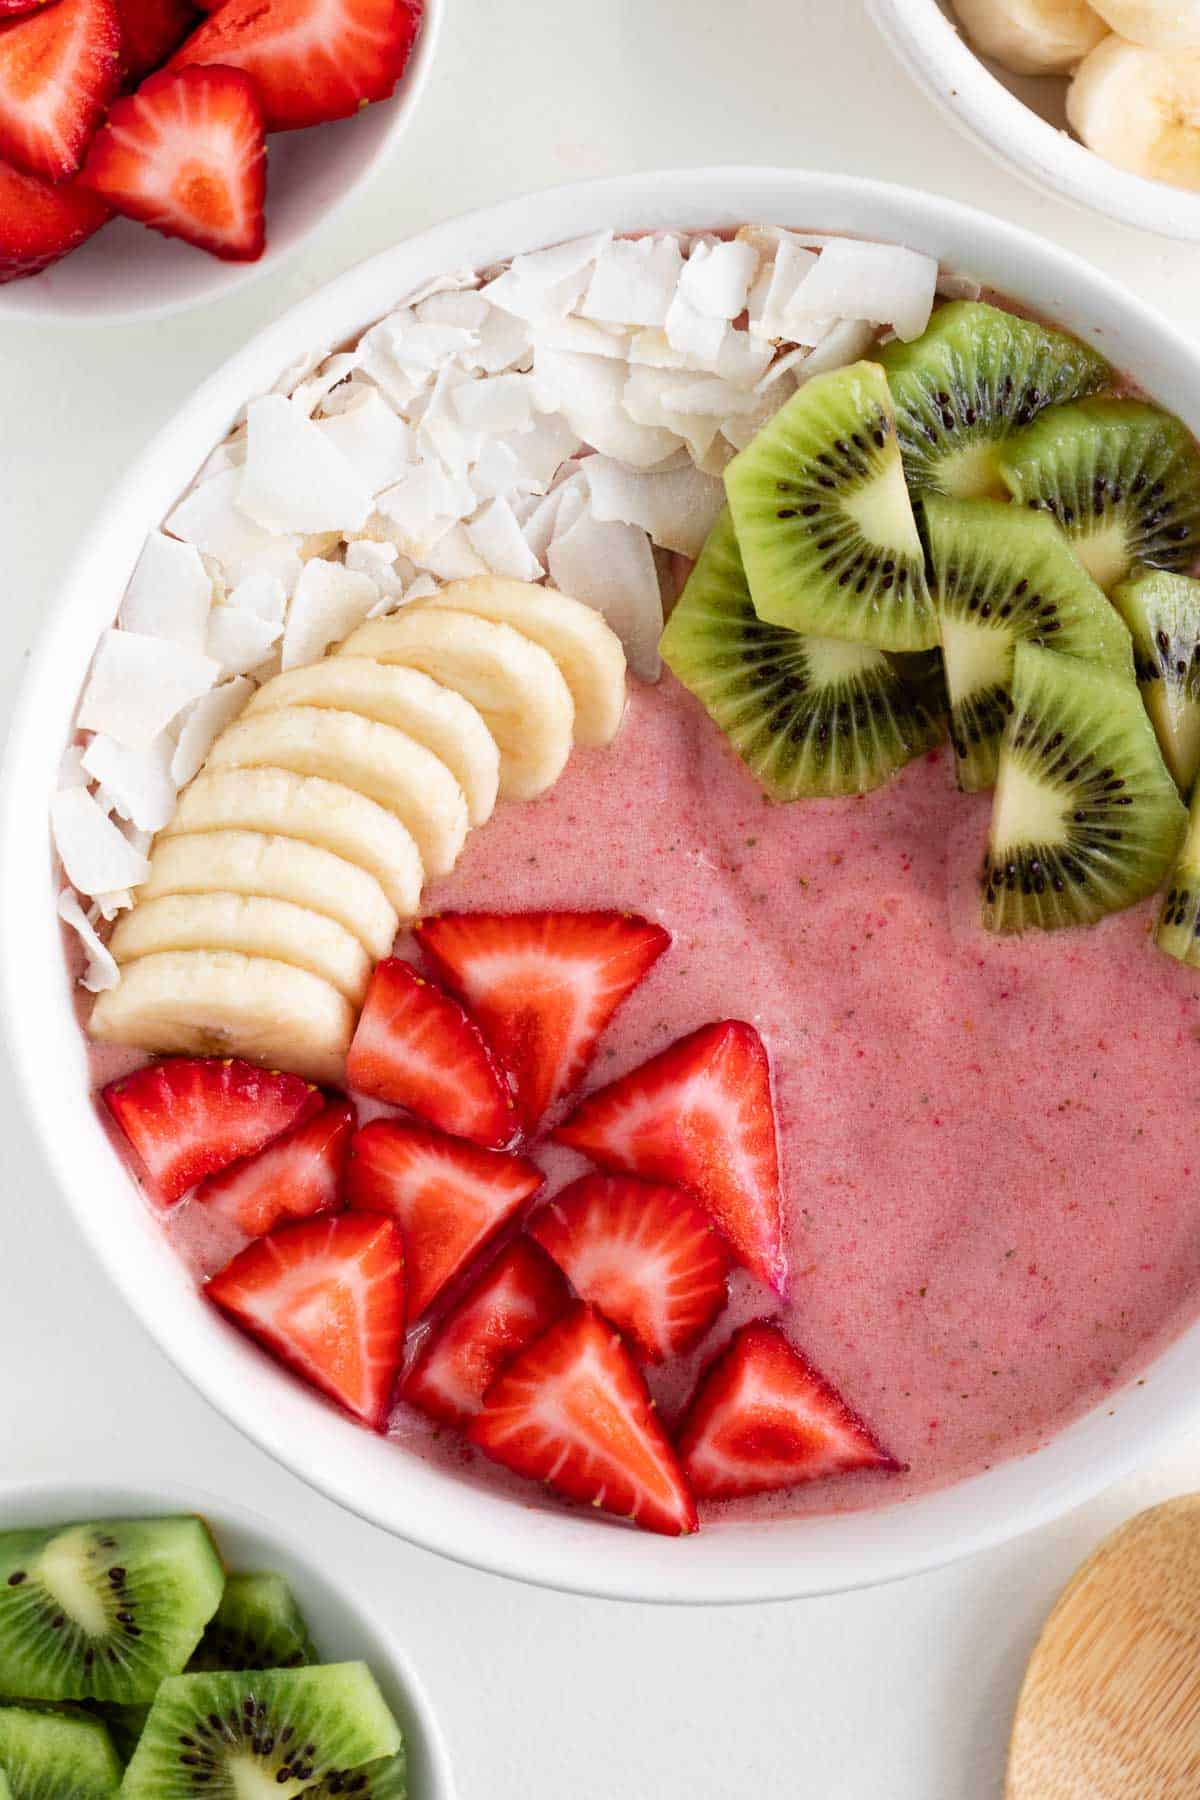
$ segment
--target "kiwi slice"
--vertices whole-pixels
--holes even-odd
[[[347,1774],[334,1776],[304,1791],[304,1800],[331,1800],[343,1796],[354,1796],[356,1800],[407,1800],[408,1790],[406,1756],[403,1748],[396,1756],[366,1765]]]
[[[991,786],[996,778],[1000,740],[1008,720],[1014,644],[1022,640],[1081,657],[1131,677],[1133,665],[1130,635],[1120,617],[1081,566],[1050,519],[992,499],[957,500],[930,493],[924,503],[934,594],[941,622],[942,644],[951,701],[951,731],[960,787],[969,791]]]
[[[1014,650],[1011,714],[1000,751],[999,771],[982,880],[984,926],[998,932],[1083,925],[1138,902],[1158,887],[1173,864],[1187,818],[1133,681],[1109,670],[1024,642]]]
[[[295,1668],[319,1661],[303,1618],[285,1578],[275,1573],[230,1573],[220,1603],[188,1665],[190,1671]]]
[[[6,1777],[13,1800],[103,1800],[117,1795],[121,1781],[121,1765],[104,1725],[98,1720],[78,1714],[5,1706],[0,1707],[0,1769]]]
[[[150,1708],[148,1703],[127,1704],[104,1702],[87,1702],[87,1706],[106,1727],[120,1761],[124,1764],[130,1760],[140,1739]]]
[[[356,1662],[290,1670],[196,1673],[168,1678],[160,1686],[139,1745],[123,1777],[122,1800],[182,1800],[197,1794],[216,1800],[286,1800],[325,1781],[329,1793],[346,1792],[345,1781],[353,1771],[396,1755],[402,1745],[400,1732],[366,1664]]]
[[[47,1530],[0,1532],[0,1691],[11,1696],[55,1700],[88,1698],[128,1703],[150,1701],[161,1679],[182,1669],[221,1599],[225,1576],[210,1534],[200,1518],[184,1516],[164,1519],[103,1521]]]
[[[1200,967],[1200,786],[1192,799],[1188,827],[1161,911],[1156,932],[1156,942],[1161,949],[1178,960],[1194,967]]]
[[[743,761],[775,800],[854,794],[878,786],[907,761],[941,741],[942,724],[882,651],[843,640],[807,637],[758,619],[751,600],[729,511],[716,521],[660,640],[662,656],[679,680],[699,699]]]
[[[1027,425],[1048,405],[1066,402],[1100,391],[1112,383],[1112,369],[1094,350],[1065,334],[982,302],[952,301],[937,309],[922,337],[910,343],[894,342],[878,353],[895,402],[897,433],[910,490],[936,490],[956,497],[1003,496],[1006,491],[997,466],[997,447],[1010,433]]]
[[[815,378],[803,385],[725,470],[725,485],[755,608],[762,620],[815,636],[848,639],[888,650],[922,650],[937,643],[937,622],[926,585],[923,551],[904,477],[887,380],[877,363],[862,362]]]
[[[1114,590],[1112,599],[1132,632],[1137,680],[1166,762],[1182,793],[1189,794],[1200,766],[1200,581],[1164,571],[1140,570]]]
[[[999,467],[1013,499],[1027,507],[1048,511],[1067,536],[1077,557],[1106,593],[1127,578],[1136,561],[1171,570],[1187,570],[1200,552],[1200,448],[1183,423],[1156,407],[1136,400],[1102,397],[1050,409],[1002,447]]]

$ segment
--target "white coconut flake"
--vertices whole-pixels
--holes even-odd
[[[59,790],[51,801],[51,821],[56,848],[69,880],[82,893],[91,894],[136,886],[147,878],[149,867],[145,857],[134,849],[85,787],[73,787]]]
[[[562,320],[531,328],[531,336],[534,349],[565,350],[617,360],[628,359],[630,340],[629,333],[617,332],[591,321],[571,316]]]
[[[650,429],[632,416],[625,402],[627,370],[623,364],[567,352],[537,351],[534,368],[542,411],[561,413],[580,441],[637,467],[650,467],[674,451],[678,442],[664,429]]]
[[[317,421],[317,428],[337,448],[373,497],[399,479],[405,467],[413,459],[413,436],[410,428],[386,403],[378,389],[363,387],[344,409]]]
[[[641,238],[611,240],[599,253],[592,279],[580,310],[583,317],[626,326],[664,326],[683,267],[678,239],[670,236],[649,236]]]
[[[724,319],[703,313],[694,306],[680,287],[673,297],[665,320],[665,335],[670,348],[703,367],[716,365],[728,328]]]
[[[421,574],[414,581],[405,594],[405,604],[407,604],[431,597],[439,592],[439,583],[431,575]]]
[[[78,723],[82,729],[106,733],[129,749],[146,750],[183,707],[213,686],[220,673],[220,665],[207,655],[158,638],[114,628],[103,633],[79,710]]]
[[[405,578],[412,579],[416,572],[407,558],[400,558],[395,545],[360,539],[347,546],[344,563],[348,570],[365,576],[372,581],[384,601],[390,603],[403,599]],[[381,606],[377,601],[368,617],[373,616]]]
[[[516,257],[506,270],[482,289],[483,295],[495,306],[528,323],[543,324],[564,318],[575,306],[588,287],[596,259],[611,241],[611,232],[605,232]]]
[[[304,566],[300,551],[303,540],[297,533],[272,539],[264,548],[247,557],[235,560],[226,566],[227,586],[230,591],[235,590],[243,581],[263,577],[279,581],[290,598]]]
[[[527,430],[533,423],[534,383],[532,376],[515,372],[458,385],[453,392],[453,403],[458,419],[469,430],[486,434]]]
[[[680,277],[678,292],[699,314],[729,322],[739,316],[746,306],[750,286],[756,275],[759,259],[754,247],[749,243],[733,241],[710,244],[700,240],[693,247]]]
[[[85,913],[74,890],[66,886],[59,894],[57,908],[59,915],[79,938],[87,957],[85,970],[80,979],[81,983],[91,994],[114,988],[121,978],[118,965]]]
[[[248,608],[223,603],[213,608],[210,618],[207,645],[208,652],[220,665],[222,678],[246,674],[261,664],[283,632],[282,620],[267,618]]]
[[[368,331],[361,340],[355,352],[357,366],[399,412],[404,413],[429,381],[426,374],[413,374],[401,366],[393,351],[392,321],[388,319]]]
[[[170,765],[170,776],[177,788],[182,788],[199,772],[218,736],[240,714],[254,690],[254,683],[244,677],[238,677],[217,687],[193,703],[185,714]]]
[[[357,367],[357,358],[351,353],[344,352],[330,357],[307,379],[290,392],[290,398],[295,409],[309,417],[326,401],[335,388],[347,381]]]
[[[203,650],[209,609],[213,596],[213,584],[196,547],[156,531],[147,538],[121,605],[119,621],[126,630],[161,638],[194,650]]]
[[[658,644],[663,628],[662,601],[653,554],[647,534],[636,527],[615,522],[601,523],[585,510],[566,533],[552,542],[548,555],[550,576],[555,587],[601,612],[623,643],[631,670],[643,679],[655,681],[661,672]]]
[[[93,905],[88,914],[93,923],[99,918],[109,923],[122,912],[130,909],[134,902],[134,892],[130,889],[121,889],[93,896]]]
[[[264,573],[246,575],[227,595],[227,605],[232,608],[239,608],[273,624],[282,624],[288,602],[288,589],[284,582],[276,576]],[[297,558],[297,581],[303,566]]]
[[[281,662],[284,670],[317,661],[331,644],[339,642],[363,621],[379,597],[378,590],[370,579],[334,563],[315,559],[306,565],[290,607],[282,647]]]
[[[749,297],[749,329],[752,336],[779,343],[789,337],[789,313],[799,284],[817,264],[816,254],[786,241],[777,245],[773,260],[763,265]]]
[[[424,324],[446,325],[477,334],[487,321],[491,308],[486,298],[477,291],[442,292],[429,297],[413,307],[417,319]]]
[[[476,342],[471,348],[460,353],[459,361],[464,369],[489,374],[499,373],[527,362],[531,349],[530,329],[527,323],[498,307],[493,306],[476,334]]]
[[[504,499],[496,499],[465,527],[466,533],[472,547],[493,575],[531,582],[545,574],[542,565],[530,550],[515,515]]]
[[[455,524],[420,559],[422,568],[443,582],[455,581],[486,573],[488,567],[474,549],[463,525]]]
[[[635,473],[609,458],[595,456],[585,459],[582,472],[590,490],[592,515],[600,522],[618,521],[643,528],[657,546],[693,557],[698,555],[711,527],[726,502],[722,483],[692,467],[660,473]]]
[[[247,558],[272,545],[272,534],[242,512],[237,503],[242,477],[242,469],[234,467],[205,479],[193,487],[167,518],[165,530],[225,565]]]
[[[410,469],[401,481],[379,496],[378,509],[394,532],[397,545],[419,563],[452,526],[476,510],[477,500],[468,480],[453,478],[436,460],[428,459]]]
[[[87,786],[89,778],[83,766],[84,747],[73,743],[64,750],[60,764],[57,787]]]
[[[496,498],[509,498],[516,493],[520,484],[521,464],[511,446],[497,438],[487,438],[484,443],[479,456],[469,471],[469,478],[473,490],[480,502]]]
[[[799,285],[786,312],[789,319],[841,319],[864,320],[891,327],[907,342],[921,335],[928,325],[937,286],[938,270],[936,259],[903,247],[844,239],[831,242]]]
[[[165,732],[145,750],[132,750],[101,733],[93,737],[84,755],[83,766],[88,776],[100,783],[117,814],[140,829],[152,833],[159,831],[169,822],[175,810],[177,786],[171,775],[171,765],[175,747],[172,739]]]
[[[797,383],[801,384],[817,375],[847,366],[861,359],[875,342],[877,335],[876,327],[866,320],[843,320],[836,325],[803,357],[794,370]]]
[[[359,473],[320,427],[304,416],[287,398],[274,395],[252,403],[248,415],[248,451],[237,499],[242,512],[270,531],[311,533],[359,528],[370,511],[371,495]]]

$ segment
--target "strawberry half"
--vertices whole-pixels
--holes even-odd
[[[507,1364],[564,1314],[572,1302],[564,1276],[537,1246],[522,1236],[502,1251],[453,1311],[431,1330],[401,1385],[402,1398],[428,1415],[449,1425],[464,1426],[479,1412],[486,1391]]]
[[[0,284],[39,273],[82,244],[111,217],[111,209],[99,197],[71,182],[53,185],[0,163]]]
[[[418,925],[415,935],[442,980],[465,1002],[514,1081],[524,1129],[532,1132],[552,1104],[577,1087],[592,1059],[600,1036],[621,1004],[671,943],[665,928],[639,917],[604,911],[507,914],[446,914]]]
[[[0,25],[0,158],[28,172],[59,181],[79,169],[89,142],[120,81],[121,30],[115,0],[57,0],[54,4]]]
[[[620,1176],[586,1175],[555,1196],[530,1222],[529,1232],[563,1269],[579,1296],[596,1307],[629,1338],[642,1358],[655,1363],[692,1348],[712,1322],[726,1301],[726,1258],[708,1215],[683,1191]]]
[[[348,1101],[337,1101],[291,1129],[258,1153],[206,1178],[197,1188],[194,1198],[236,1225],[247,1237],[260,1237],[282,1221],[304,1218],[339,1208],[343,1176],[356,1123],[354,1108]]]
[[[257,260],[265,245],[264,213],[266,166],[262,114],[252,81],[237,70],[204,68],[151,76],[134,95],[118,100],[91,145],[80,180],[105,198],[117,211],[169,237],[178,237],[225,260]]]
[[[384,1426],[402,1350],[405,1320],[404,1258],[400,1232],[392,1221],[364,1214],[346,1213],[282,1226],[248,1246],[206,1283],[205,1295],[272,1354],[372,1428]]]
[[[766,1283],[781,1291],[786,1277],[777,1146],[767,1053],[758,1032],[742,1021],[723,1021],[700,1028],[619,1080],[587,1097],[554,1136],[603,1166],[688,1188],[714,1218],[740,1260]]]
[[[148,1172],[157,1199],[169,1204],[203,1178],[257,1151],[323,1106],[319,1091],[297,1076],[265,1070],[242,1060],[179,1057],[153,1063],[105,1087],[103,1099]]]
[[[679,1454],[696,1495],[702,1498],[729,1498],[770,1491],[859,1469],[899,1471],[901,1467],[842,1398],[775,1326],[757,1321],[742,1328],[700,1382],[679,1438]]]
[[[347,1058],[346,1079],[352,1089],[402,1107],[443,1131],[491,1148],[504,1148],[515,1136],[516,1116],[505,1078],[476,1026],[457,1002],[400,959],[393,958],[380,962],[374,973]]]
[[[375,1120],[357,1133],[352,1143],[346,1181],[347,1203],[353,1208],[387,1214],[398,1221],[405,1239],[410,1318],[417,1319],[466,1263],[542,1185],[542,1171],[522,1157],[481,1149],[473,1144],[403,1122]]]
[[[200,10],[188,0],[117,0],[122,32],[122,67],[126,87],[135,87],[145,76],[158,69],[179,46],[199,21]]]

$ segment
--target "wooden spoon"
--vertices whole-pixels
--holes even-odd
[[[1005,1800],[1195,1800],[1200,1793],[1200,1494],[1169,1501],[1136,1517],[1109,1536],[1076,1573],[1053,1609],[1028,1667],[1018,1703],[1010,1747]]]

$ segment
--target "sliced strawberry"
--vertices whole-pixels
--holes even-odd
[[[81,245],[111,217],[111,209],[99,197],[71,182],[53,185],[0,163],[0,284],[38,273]]]
[[[534,1164],[519,1156],[492,1151],[406,1122],[375,1120],[357,1133],[352,1143],[346,1182],[347,1202],[352,1208],[384,1213],[396,1219],[403,1232],[406,1253],[410,1317],[416,1320],[463,1267],[542,1184],[543,1174]]]
[[[431,1329],[402,1384],[401,1393],[408,1402],[440,1422],[463,1427],[479,1412],[485,1393],[505,1366],[566,1312],[571,1303],[568,1286],[558,1267],[533,1243],[522,1236],[501,1252],[452,1312]]]
[[[700,1382],[679,1438],[678,1450],[695,1493],[702,1498],[727,1498],[769,1491],[860,1469],[899,1470],[901,1466],[881,1445],[838,1393],[774,1325],[756,1321],[742,1328]]]
[[[27,172],[59,180],[77,171],[98,124],[119,85],[121,32],[115,0],[60,0],[0,26],[0,158]]]
[[[27,15],[50,3],[50,0],[0,0],[0,20],[9,19]]]
[[[117,0],[122,30],[122,63],[125,85],[132,88],[161,66],[200,20],[200,10],[189,0]]]
[[[592,1059],[600,1036],[623,1001],[671,943],[665,928],[639,917],[611,912],[532,912],[521,914],[445,914],[417,926],[416,936],[439,976],[465,1002],[514,1081],[524,1129],[532,1131],[552,1104],[577,1086]]]
[[[392,1221],[366,1214],[344,1213],[280,1226],[239,1253],[205,1285],[206,1296],[281,1361],[374,1429],[384,1426],[401,1355],[405,1322],[404,1258],[400,1232]]]
[[[352,1089],[402,1107],[441,1130],[491,1148],[502,1148],[512,1141],[516,1127],[515,1111],[507,1083],[479,1030],[457,1002],[400,959],[391,958],[376,966],[347,1059],[347,1083]]]
[[[356,1121],[353,1106],[347,1101],[336,1101],[291,1129],[258,1153],[206,1178],[197,1188],[194,1198],[227,1219],[249,1237],[260,1237],[279,1223],[337,1209],[341,1203],[342,1182]]]
[[[173,57],[172,68],[198,64],[218,64],[245,70],[259,89],[269,132],[294,129],[356,114],[364,104],[390,96],[407,63],[421,20],[421,0],[223,0]]]
[[[726,1301],[726,1258],[709,1216],[683,1191],[622,1176],[585,1175],[555,1196],[531,1221],[528,1230],[565,1272],[577,1293],[600,1311],[630,1339],[640,1356],[655,1363],[690,1349],[708,1328]]]
[[[152,1063],[104,1088],[102,1096],[148,1173],[158,1200],[173,1202],[200,1179],[254,1153],[323,1106],[319,1091],[295,1075],[268,1071],[241,1060],[178,1057]]]
[[[740,1260],[765,1282],[781,1291],[786,1277],[777,1146],[767,1053],[758,1032],[742,1021],[723,1021],[700,1028],[622,1078],[586,1098],[554,1135],[608,1169],[627,1172],[689,1188],[714,1218]]]
[[[151,76],[134,95],[118,100],[90,148],[79,180],[105,197],[117,211],[167,236],[181,238],[225,260],[257,260],[265,245],[264,208],[266,175],[265,142],[261,112],[252,81],[238,70],[203,68]]]

